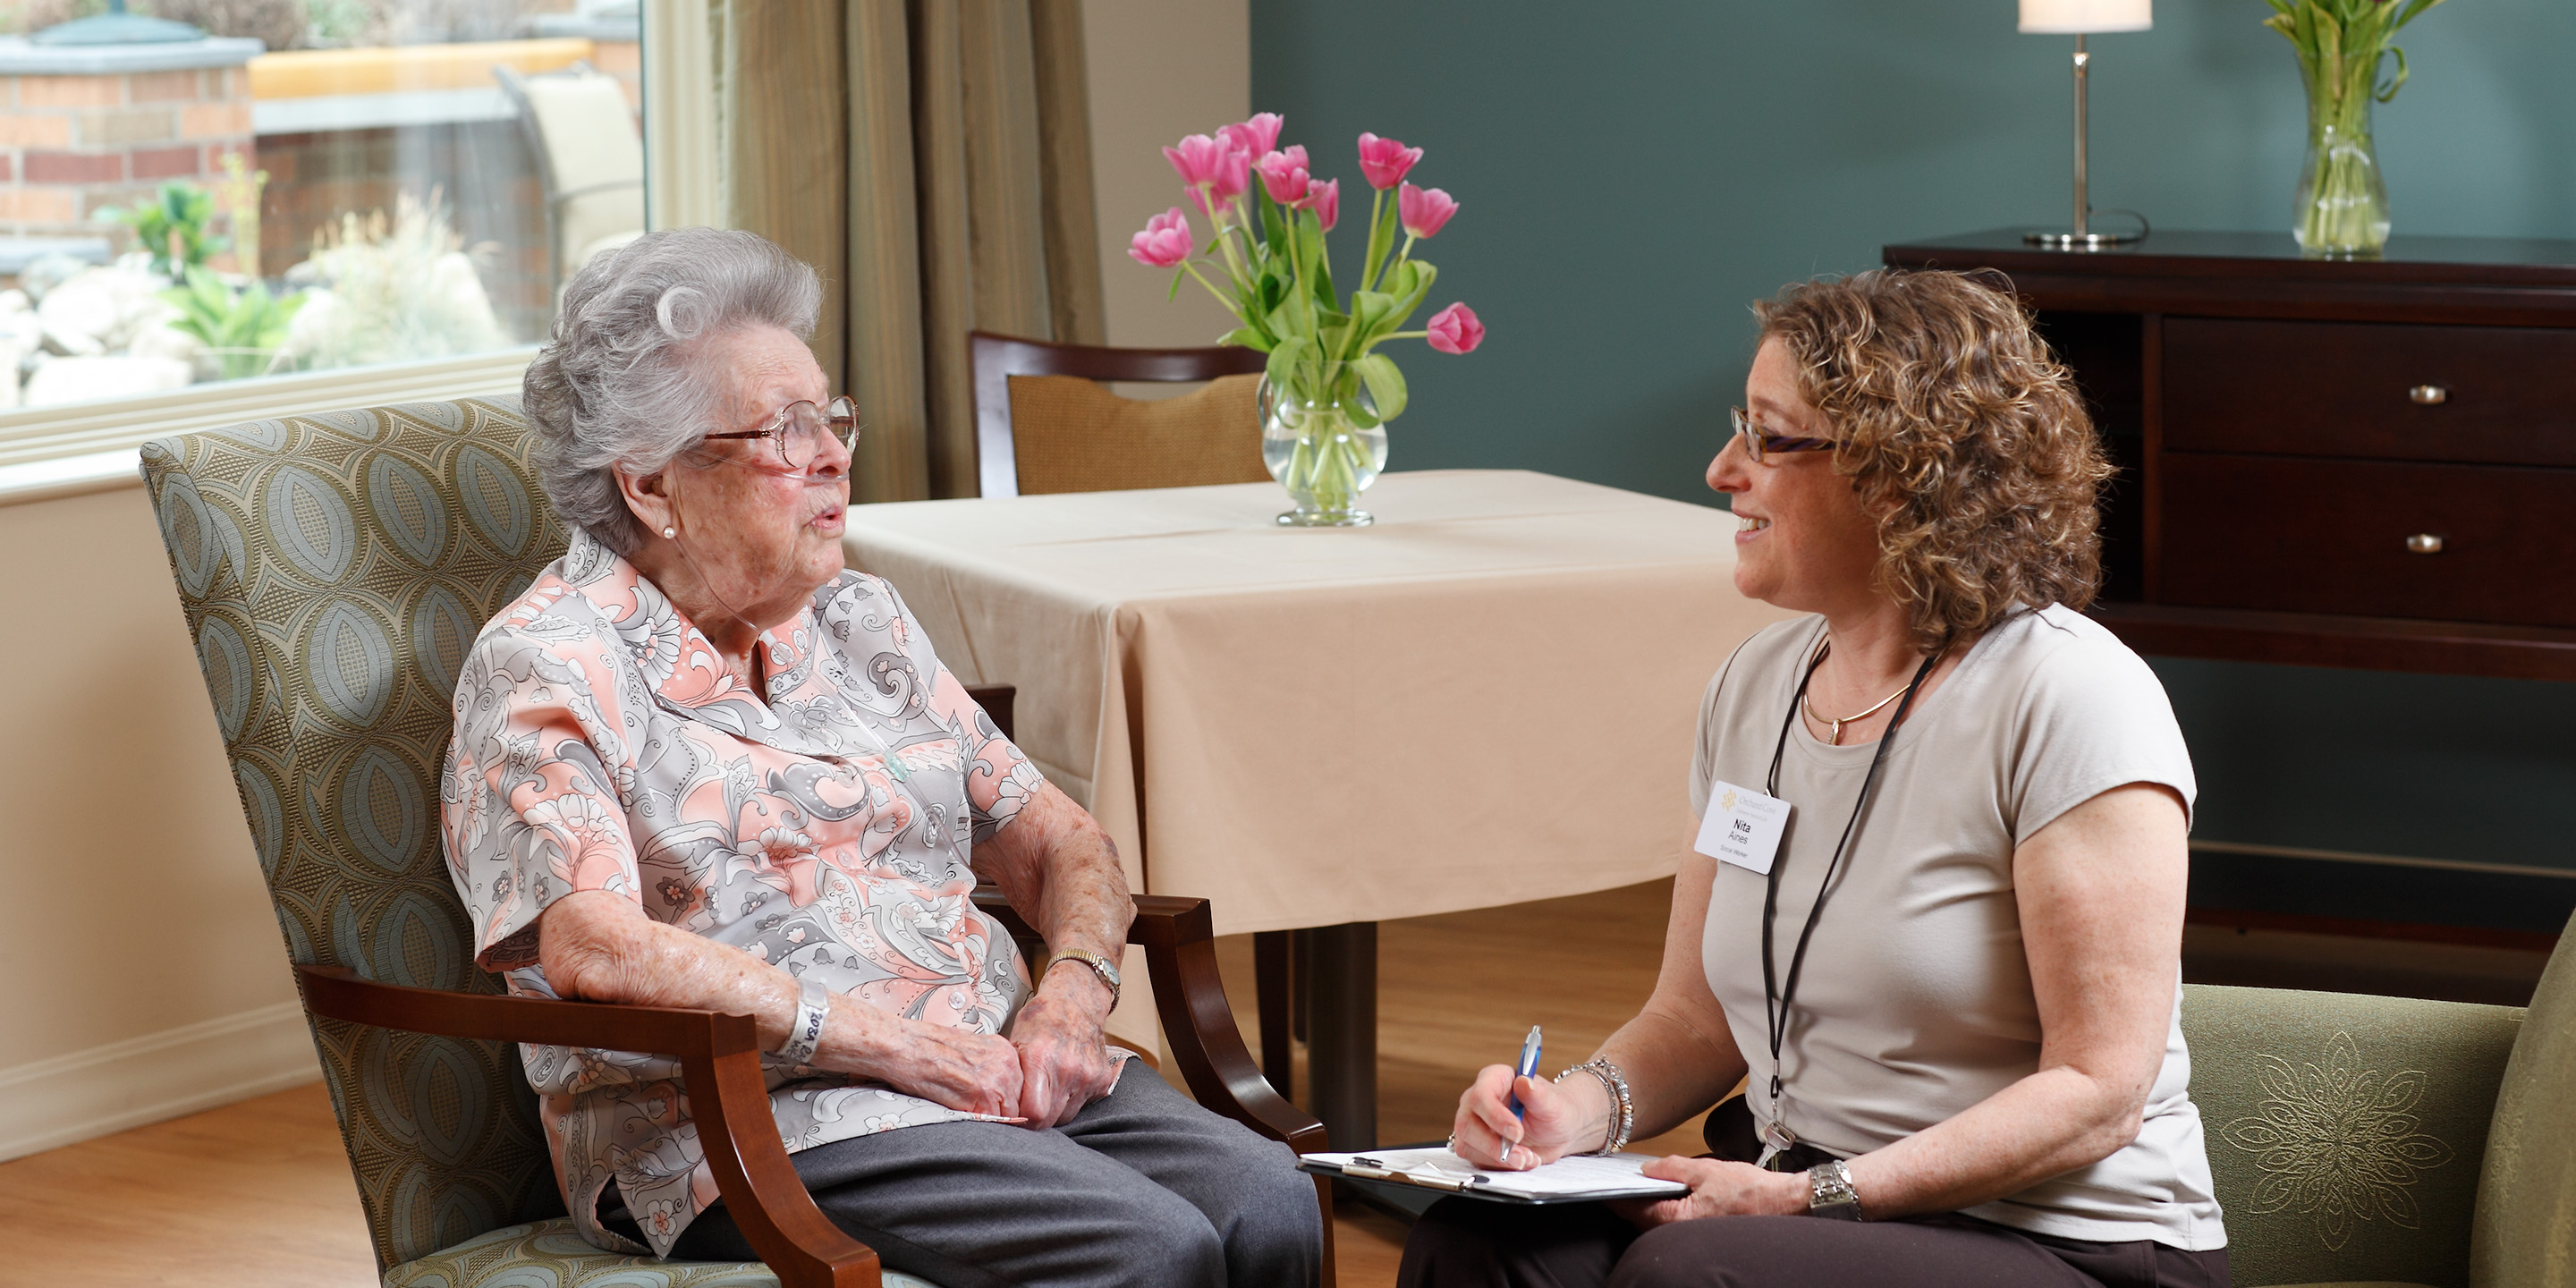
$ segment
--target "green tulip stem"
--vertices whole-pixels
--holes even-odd
[[[1222,305],[1232,308],[1236,298],[1221,290],[1206,279],[1200,272],[1195,262],[1185,259],[1180,265],[1192,278],[1196,280]]]
[[[1369,450],[1338,407],[1310,404],[1298,429],[1298,440],[1279,482],[1292,493],[1311,495],[1317,507],[1328,513],[1343,514],[1355,506],[1362,491],[1360,478],[1367,468],[1362,455]]]
[[[1386,264],[1380,261],[1377,250],[1382,222],[1386,215],[1387,190],[1373,189],[1372,209],[1368,228],[1367,259],[1364,263],[1359,289],[1367,291],[1376,290]]]
[[[1243,253],[1248,252],[1251,235],[1249,229],[1234,220],[1217,223],[1215,245],[1221,249],[1228,268],[1230,281],[1236,285],[1238,297],[1249,283],[1251,276],[1242,258]],[[1243,236],[1247,244],[1244,252],[1239,252],[1230,234]],[[1234,306],[1229,300],[1229,309]]]
[[[2300,210],[2299,241],[2310,251],[2347,252],[2377,250],[2384,241],[2386,220],[2385,199],[2372,182],[2376,166],[2369,124],[2372,79],[2379,57],[2376,51],[2324,57],[2310,79],[2309,157],[2314,168],[2307,178],[2308,199]]]

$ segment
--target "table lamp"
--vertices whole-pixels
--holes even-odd
[[[2150,29],[2152,0],[2019,0],[2019,31],[2026,33],[2074,35],[2074,164],[2073,221],[2071,230],[2043,230],[2026,233],[2023,240],[2031,244],[2066,250],[2090,250],[2140,241],[2144,232],[2100,233],[2089,229],[2090,210],[2087,187],[2087,76],[2089,57],[2084,38],[2089,34],[2138,31]]]

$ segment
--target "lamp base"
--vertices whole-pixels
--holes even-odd
[[[2136,244],[2144,240],[2144,232],[2077,232],[2061,230],[2032,230],[2024,233],[2021,238],[2026,244],[2047,249],[2077,252],[2088,252]]]

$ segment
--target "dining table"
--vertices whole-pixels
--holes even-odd
[[[1263,955],[1263,1065],[1286,1092],[1288,1037],[1275,1018],[1288,931],[1301,931],[1311,1105],[1339,1150],[1376,1145],[1376,930],[1378,922],[1597,892],[1672,875],[1693,831],[1685,784],[1704,690],[1738,643],[1789,613],[1740,594],[1733,582],[1736,522],[1726,510],[1525,470],[1462,469],[1388,472],[1365,498],[1375,523],[1339,529],[1282,526],[1283,491],[1267,483],[853,505],[843,539],[850,566],[890,582],[945,665],[966,683],[1016,686],[1014,741],[1046,777],[1094,815],[1118,848],[1134,891],[1208,897],[1217,934],[1254,933]],[[1151,1043],[1150,992],[1130,986],[1111,1031]]]

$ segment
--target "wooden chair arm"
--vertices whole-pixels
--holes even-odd
[[[1225,995],[1215,952],[1208,900],[1138,894],[1130,939],[1145,949],[1159,1017],[1183,1077],[1198,1102],[1304,1154],[1329,1149],[1321,1122],[1283,1097],[1267,1082],[1247,1050]],[[976,906],[1002,924],[1035,963],[1044,941],[995,886],[981,885],[973,892]]]
[[[348,968],[307,964],[295,967],[307,1008],[315,1016],[384,1028],[481,1040],[573,1046],[676,1056],[681,1062],[698,1136],[733,1219],[784,1288],[882,1288],[877,1254],[832,1224],[817,1208],[781,1143],[762,1074],[756,1026],[751,1017],[708,1011],[558,1001],[397,986],[366,980]]]

